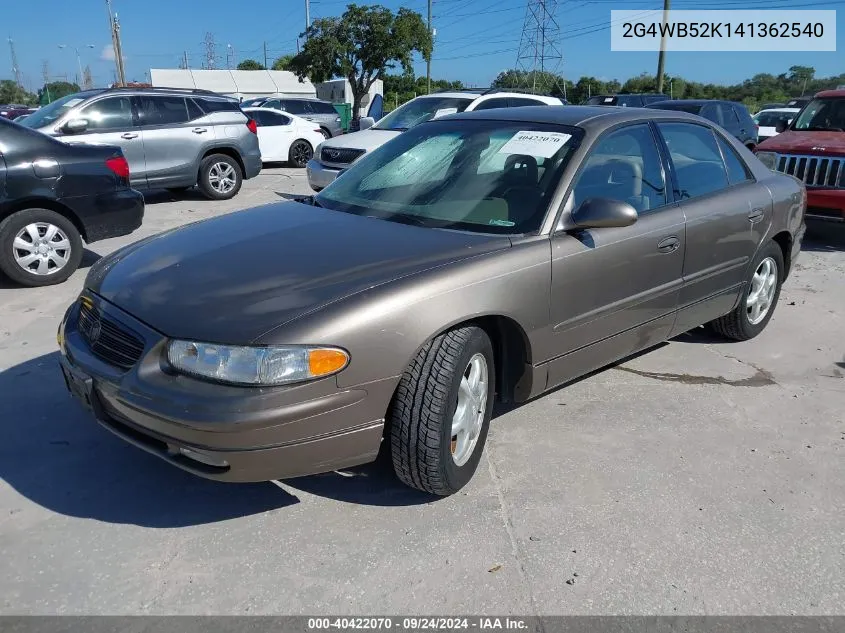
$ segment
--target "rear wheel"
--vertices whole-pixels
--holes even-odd
[[[492,345],[486,333],[478,327],[471,326],[454,329],[437,336],[424,347],[403,374],[392,402],[388,416],[392,459],[397,476],[407,485],[432,494],[444,496],[457,492],[470,480],[479,463],[488,432],[495,390],[495,377]]]
[[[321,127],[320,130],[321,133],[325,139],[329,139],[333,137],[327,128]]]
[[[301,138],[292,143],[289,152],[289,162],[294,166],[300,168],[304,168],[313,155],[313,149],[309,143]]]
[[[64,282],[79,267],[83,254],[83,246],[80,234],[71,221],[52,210],[33,208],[17,212],[0,222],[0,270],[13,280],[25,286],[44,286]]]
[[[199,186],[204,195],[213,200],[223,200],[233,198],[241,188],[243,178],[240,167],[234,159],[224,154],[214,154],[205,158],[200,165]]]
[[[765,328],[772,316],[778,300],[785,270],[782,250],[776,242],[769,242],[758,254],[752,265],[750,277],[745,284],[739,304],[732,312],[710,323],[715,331],[728,338],[741,341],[750,339],[758,335]]]

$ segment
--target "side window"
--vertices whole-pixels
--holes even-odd
[[[749,128],[753,129],[754,124],[751,118],[749,113],[744,108],[737,106],[732,107],[734,113],[738,120],[739,127],[748,130]]]
[[[751,173],[744,162],[726,140],[717,134],[716,137],[724,159],[730,184],[737,184],[743,182],[752,180]]]
[[[139,113],[141,125],[146,126],[163,125],[183,123],[189,120],[185,98],[181,97],[153,96],[143,96],[139,96]]]
[[[313,104],[309,102],[305,102],[301,105],[303,105],[304,113],[307,114],[315,114],[318,112],[317,111]]]
[[[700,116],[716,123],[721,126],[725,125],[723,114],[722,110],[715,104],[708,104],[703,106],[700,112]]]
[[[657,123],[668,147],[680,189],[675,195],[681,199],[691,199],[724,189],[728,186],[726,170],[714,135],[710,128],[704,126],[685,123],[672,123]]]
[[[271,99],[273,100],[268,100],[260,106],[263,107],[275,109],[279,110],[283,109],[282,104],[279,99]]]
[[[504,97],[500,98],[493,98],[482,102],[477,105],[474,109],[476,111],[490,109],[500,108],[504,108],[508,107],[508,103],[509,99]]]
[[[541,101],[525,98],[509,98],[509,107],[535,106],[542,106],[547,104]]]
[[[289,100],[291,101],[286,101],[284,106],[282,109],[292,114],[298,115],[305,114],[305,109],[304,105],[301,101]]]
[[[640,213],[661,207],[667,203],[666,190],[660,156],[650,127],[645,124],[637,124],[613,131],[603,136],[591,150],[573,188],[574,204],[575,209],[588,198],[604,197],[628,202]]]
[[[722,112],[722,116],[724,121],[723,126],[727,129],[733,131],[739,129],[739,121],[733,107],[727,104],[718,104],[718,109]]]
[[[290,118],[280,113],[270,112],[264,111],[266,112],[258,112],[261,118],[261,124],[267,126],[280,126],[289,125],[291,121]]]
[[[338,114],[334,107],[330,103],[322,102],[314,102],[312,105],[317,113],[324,114]]]
[[[130,97],[110,97],[96,102],[82,109],[79,116],[88,120],[88,130],[120,129],[134,126]]]
[[[205,114],[202,110],[197,104],[194,100],[190,98],[186,100],[188,112],[189,120],[194,120],[205,116]]]

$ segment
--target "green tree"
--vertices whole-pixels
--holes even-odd
[[[400,65],[406,73],[412,71],[412,53],[419,52],[425,60],[430,59],[433,45],[431,36],[420,14],[403,7],[396,13],[382,6],[361,6],[351,3],[341,17],[318,18],[307,28],[305,44],[302,49],[290,62],[290,69],[301,79],[309,78],[315,83],[341,76],[349,81],[353,95],[353,112],[356,117],[365,96],[374,82],[385,75],[387,69]]]
[[[75,83],[71,83],[64,81],[46,83],[38,92],[38,101],[41,105],[45,105],[57,99],[80,91],[79,85]]]
[[[796,65],[789,68],[789,79],[797,84],[799,83],[802,86],[801,93],[802,97],[806,90],[807,82],[813,79],[815,74],[815,68],[808,66],[804,66]]]
[[[0,103],[11,104],[32,105],[37,102],[37,96],[19,87],[16,82],[9,80],[0,80]]]
[[[237,67],[238,70],[266,70],[265,66],[261,64],[257,61],[252,59],[245,59],[238,64]]]
[[[273,63],[271,69],[279,71],[288,71],[292,70],[290,67],[291,60],[294,58],[294,55],[288,54],[289,55],[284,55],[276,59]]]

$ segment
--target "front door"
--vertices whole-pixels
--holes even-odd
[[[119,146],[129,165],[131,187],[146,187],[144,147],[137,121],[132,108],[131,98],[127,96],[108,96],[83,107],[76,118],[87,120],[87,127],[84,132],[58,137],[63,141],[69,143],[87,143]]]
[[[685,246],[685,220],[683,210],[670,201],[663,166],[652,126],[642,123],[614,129],[599,139],[589,154],[576,178],[567,203],[569,213],[589,198],[611,198],[628,202],[638,211],[638,220],[629,227],[558,231],[552,238],[552,287],[550,313],[553,330],[553,352],[557,360],[549,367],[549,386],[563,382],[667,338],[674,319],[681,284]],[[565,230],[568,212],[561,220]]]
[[[290,146],[294,138],[292,119],[281,112],[265,110],[266,111],[253,111],[248,114],[256,121],[259,144],[263,162],[282,161],[288,161]]]

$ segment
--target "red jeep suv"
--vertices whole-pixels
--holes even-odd
[[[768,168],[794,176],[805,183],[808,196],[807,218],[845,223],[845,90],[830,90],[818,93],[794,118],[791,124],[780,123],[778,130],[779,134],[759,144],[756,149],[757,156]]]

